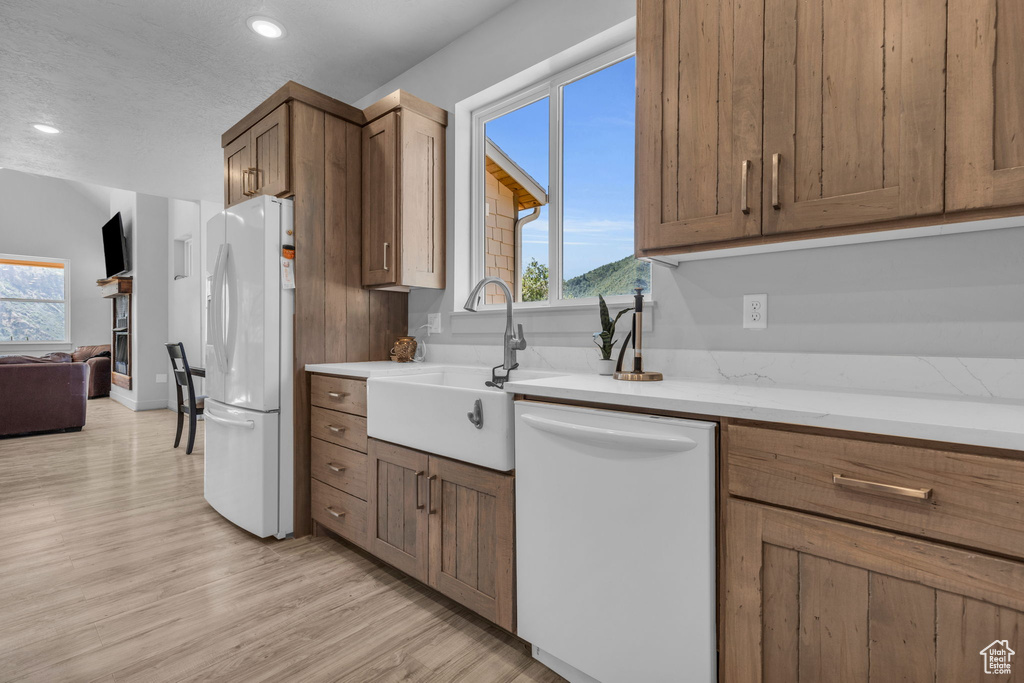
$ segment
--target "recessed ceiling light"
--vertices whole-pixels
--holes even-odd
[[[52,126],[44,124],[34,124],[33,127],[37,130],[44,133],[49,134],[56,134],[60,133],[60,130]]]
[[[273,39],[282,37],[285,32],[284,27],[276,21],[265,17],[255,16],[247,19],[247,24],[250,29],[259,35],[264,37]]]

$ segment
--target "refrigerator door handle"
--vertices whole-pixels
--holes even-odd
[[[234,420],[221,417],[214,414],[207,410],[203,418],[222,425],[232,427],[239,427],[249,429],[255,429],[255,424],[253,420]]]
[[[224,309],[224,290],[226,270],[228,257],[229,245],[225,243],[220,245],[218,252],[213,278],[213,290],[211,298],[211,305],[213,309],[213,320],[214,324],[213,337],[213,344],[218,368],[222,373],[228,371],[228,363],[225,340]]]

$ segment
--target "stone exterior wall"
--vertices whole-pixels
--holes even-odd
[[[485,275],[502,278],[514,293],[516,290],[516,276],[517,272],[515,234],[514,226],[517,215],[516,206],[516,199],[512,191],[494,177],[491,173],[486,173],[486,204],[488,211],[485,222],[486,240],[485,263]],[[492,286],[485,291],[485,301],[489,304],[505,304],[505,295]]]

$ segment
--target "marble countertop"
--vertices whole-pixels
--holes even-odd
[[[775,386],[758,386],[734,382],[678,379],[659,382],[625,382],[591,374],[565,374],[541,378],[513,380],[505,384],[505,391],[537,397],[558,399],[791,424],[1024,451],[1024,402],[957,398],[953,397]],[[306,371],[364,378],[434,371],[454,365],[449,363],[397,363],[377,362],[306,365]]]

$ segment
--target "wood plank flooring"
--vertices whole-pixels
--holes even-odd
[[[529,657],[525,644],[443,597],[360,553],[328,539],[259,540],[222,519],[204,502],[202,432],[193,455],[172,447],[175,416],[169,411],[131,412],[108,398],[89,401],[88,423],[82,432],[0,440],[0,681],[146,681],[466,681],[552,682],[563,680]]]

